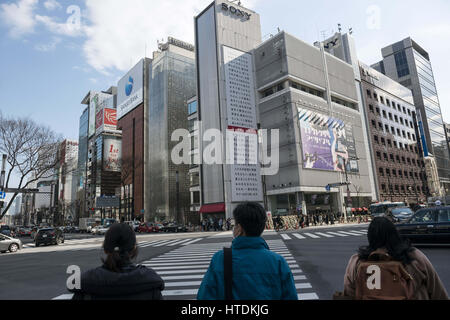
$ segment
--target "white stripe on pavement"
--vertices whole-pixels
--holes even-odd
[[[189,289],[185,290],[164,290],[162,293],[163,296],[174,296],[193,295],[197,295],[198,289]]]
[[[183,262],[195,262],[210,261],[211,259],[211,257],[207,257],[207,258],[188,259],[163,259],[157,258],[159,259],[153,259],[149,261],[143,262],[146,263],[169,263],[174,262],[172,263]]]
[[[169,246],[173,246],[178,245],[182,243],[187,242],[193,239],[189,238],[187,239],[182,239],[177,242],[175,242],[171,244],[167,245]]]
[[[56,297],[51,300],[71,300],[73,296],[73,294],[63,294],[61,295]]]
[[[305,293],[301,294],[298,294],[298,299],[301,300],[315,300],[319,299],[319,298],[316,293]]]
[[[316,232],[317,235],[321,235],[321,236],[329,238],[334,237],[334,236],[324,233],[318,232]]]
[[[302,275],[295,275],[297,276],[293,276],[294,280],[306,280],[306,276]]]
[[[293,236],[299,239],[307,239],[305,237],[297,233],[294,233]]]
[[[171,240],[167,242],[158,244],[153,247],[159,247],[164,245],[164,246],[172,243],[177,242],[180,240],[178,239],[173,239],[175,240]]]
[[[198,238],[200,239],[195,239],[189,242],[183,244],[183,245],[187,245],[192,244],[199,241],[203,239],[204,238]]]
[[[168,271],[161,271],[157,273],[160,275],[164,275],[177,274],[181,274],[186,273],[184,274],[193,273],[204,273],[208,270],[206,269],[196,269],[194,270],[186,270]]]
[[[340,233],[356,236],[361,236],[361,234],[349,232],[347,231],[339,231]]]
[[[343,237],[347,237],[349,235],[342,234],[335,232],[326,232],[329,234],[335,235]]]
[[[296,283],[295,285],[296,289],[307,289],[312,288],[311,284],[309,283]]]
[[[281,237],[286,240],[291,240],[291,238],[286,234],[281,234]]]
[[[204,275],[202,274],[200,275],[191,275],[173,276],[165,276],[161,277],[164,281],[169,280],[178,280],[195,279],[203,279]]]
[[[180,287],[195,286],[199,286],[201,285],[201,281],[187,281],[185,282],[167,282],[165,283],[165,287]]]
[[[164,270],[170,270],[183,269],[187,270],[188,269],[207,268],[209,266],[208,262],[207,264],[198,265],[194,265],[188,266],[190,265],[178,266],[155,266],[151,268],[155,270],[155,271]]]
[[[206,261],[188,262],[184,262],[166,263],[143,263],[142,265],[150,267],[164,266],[168,266],[187,265],[193,265],[204,264],[209,260],[204,260]]]
[[[320,237],[310,233],[303,233],[303,234],[312,238],[316,238],[314,239],[319,238],[320,238]]]

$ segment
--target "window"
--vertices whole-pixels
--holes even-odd
[[[386,123],[385,128],[386,133],[389,133],[389,127]]]
[[[408,139],[411,139],[411,136],[409,132],[407,132],[407,135]]]
[[[368,88],[367,90],[367,96],[371,98],[372,97],[371,92]]]
[[[398,154],[396,157],[397,162],[400,163],[400,158]]]
[[[397,128],[397,135],[400,136],[401,136],[400,129]],[[402,147],[401,146],[401,148],[402,148]]]
[[[384,176],[384,172],[383,168],[379,168],[379,172],[380,176]]]
[[[383,157],[385,161],[388,161],[388,157],[387,153],[383,153]]]
[[[379,143],[378,138],[379,137],[375,135],[374,137],[374,141],[378,144]]]
[[[373,95],[374,99],[378,101],[378,97],[376,93],[374,91]]]
[[[392,154],[390,154],[390,159],[393,163],[394,161],[394,155]]]
[[[386,98],[386,105],[390,107],[391,103],[390,105],[390,100]]]
[[[392,169],[392,174],[395,178],[397,176],[397,172],[396,169]]]
[[[405,164],[406,164],[406,160],[404,156],[402,156],[401,159],[402,159],[402,163]]]
[[[397,142],[395,141],[393,141],[394,147],[397,148],[398,146],[397,147]]]
[[[450,209],[438,209],[437,212],[438,222],[450,222]]]
[[[402,171],[400,170],[399,169],[398,173],[401,178],[402,176]]]
[[[376,153],[377,159],[381,160],[381,152],[377,151]]]
[[[194,191],[193,194],[193,203],[195,204],[199,204],[200,202],[200,192],[198,191]]]
[[[404,122],[402,117],[399,118],[401,124],[404,125]]]
[[[383,126],[381,122],[379,122],[378,125],[380,130],[383,130]]]
[[[392,113],[389,113],[389,119],[392,120],[393,120],[392,115]]]
[[[376,128],[376,122],[377,121],[373,120],[371,122],[374,128]]]
[[[380,112],[380,110],[377,106],[376,108],[376,112],[379,116]]]
[[[403,105],[403,113],[406,114],[407,112],[406,113],[406,109]]]
[[[410,74],[406,55],[405,51],[402,51],[394,54],[394,56],[397,69],[397,73],[399,78],[403,77]]]
[[[406,135],[404,130],[402,130],[402,134],[403,138],[406,138]]]
[[[389,147],[392,147],[392,142],[389,138],[387,141]]]
[[[384,118],[388,118],[386,116],[386,112],[384,109],[382,112]]]
[[[409,158],[407,158],[407,162],[410,166],[411,164],[411,159]]]
[[[382,136],[381,138],[381,142],[384,146],[385,144],[385,140]]]
[[[369,105],[369,109],[371,112],[375,112],[374,111],[373,105]]]
[[[194,101],[188,104],[188,114],[190,115],[196,112],[197,112],[197,101]]]
[[[433,210],[426,209],[424,210],[420,210],[412,217],[411,222],[412,223],[430,223],[435,222],[435,211]]]
[[[396,107],[395,103],[396,102],[392,101],[392,106],[394,110]]]
[[[384,99],[381,95],[380,97],[380,102],[383,104],[385,104]]]
[[[386,169],[386,176],[390,177],[390,169]]]
[[[407,111],[407,112],[409,116],[411,116],[411,112],[409,108]]]

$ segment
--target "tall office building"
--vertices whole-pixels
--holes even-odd
[[[148,143],[144,148],[149,157],[148,170],[148,190],[149,208],[145,215],[146,220],[171,221],[186,222],[189,211],[189,164],[174,164],[171,158],[172,149],[180,142],[171,140],[172,134],[178,129],[188,129],[188,115],[186,101],[196,94],[196,81],[194,45],[169,37],[167,42],[159,45],[159,50],[153,53],[153,59],[148,77],[149,89],[148,102],[149,108]]]
[[[89,109],[87,106],[80,117],[79,124],[78,156],[77,159],[77,184],[78,188],[77,193],[77,199],[80,205],[78,209],[77,216],[80,217],[86,217],[88,213],[86,208],[85,191],[87,168],[88,142],[89,111]]]
[[[196,54],[197,76],[198,118],[201,122],[200,156],[211,149],[208,148],[210,141],[219,141],[221,146],[227,146],[227,136],[245,138],[246,135],[256,136],[257,124],[257,116],[254,77],[253,55],[249,52],[261,43],[261,33],[260,18],[258,14],[235,3],[223,0],[217,0],[212,3],[195,18]],[[202,189],[200,213],[204,215],[214,215],[218,217],[231,217],[233,209],[241,202],[250,201],[256,201],[263,202],[263,196],[259,164],[225,164],[225,156],[220,151],[221,147],[218,147],[213,159],[201,159],[201,181]]]
[[[445,132],[443,120],[431,62],[429,54],[413,40],[409,37],[401,41],[388,46],[382,49],[383,60],[371,66],[404,86],[412,90],[420,128],[424,137],[422,142],[425,158],[432,155],[435,159],[437,169],[441,188],[440,196],[444,195],[445,190],[450,189],[450,154]]]
[[[416,111],[411,90],[403,86],[390,78],[360,62],[360,68],[364,102],[370,123],[369,130],[371,138],[372,152],[374,156],[377,175],[377,186],[381,201],[397,201],[409,204],[425,202],[429,193],[426,176],[424,158],[422,150],[421,140],[416,119]]]

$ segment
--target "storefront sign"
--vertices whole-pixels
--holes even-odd
[[[239,17],[241,17],[246,20],[249,20],[251,16],[252,15],[248,13],[233,6],[231,6],[225,3],[222,3],[221,6],[223,11],[225,11],[230,12],[230,13]]]

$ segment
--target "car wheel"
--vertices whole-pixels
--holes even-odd
[[[56,245],[60,245],[62,242],[62,241],[59,237],[56,241]]]
[[[2,253],[6,253],[8,251],[0,251]]]
[[[10,245],[9,250],[11,253],[17,252],[19,247],[17,244],[14,243]]]

